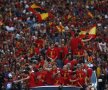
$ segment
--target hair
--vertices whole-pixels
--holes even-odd
[[[78,37],[79,34],[77,33],[76,32],[74,36],[77,37]]]

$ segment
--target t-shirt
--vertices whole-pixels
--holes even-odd
[[[79,45],[82,45],[82,42],[80,38],[72,38],[70,43],[71,49],[74,53],[75,51],[76,50],[77,50]]]
[[[30,76],[28,83],[29,81],[28,86],[31,87],[35,87],[36,86],[35,81],[35,77],[34,73],[32,73],[28,76]]]
[[[87,71],[87,76],[90,78],[92,75],[93,70],[90,68],[88,68]]]
[[[14,31],[16,29],[13,27],[6,26],[6,30],[10,32]]]
[[[53,85],[54,81],[53,80],[53,76],[51,71],[48,71],[45,77],[46,84],[51,85]]]
[[[48,57],[49,57],[54,60],[58,57],[57,49],[55,48],[51,49],[49,48],[46,53]]]
[[[62,76],[60,77],[56,77],[54,81],[54,85],[64,85],[65,82],[63,77]]]

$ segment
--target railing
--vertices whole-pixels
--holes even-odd
[[[80,90],[81,88],[80,87],[70,86],[41,86],[37,87],[34,87],[29,90]]]

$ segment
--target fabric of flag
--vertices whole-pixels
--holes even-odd
[[[36,16],[38,20],[38,21],[42,21],[47,19],[49,16],[49,12],[48,12],[43,8],[35,4],[32,4],[28,10],[31,12],[35,15],[36,15]]]
[[[79,34],[79,35],[81,38],[85,38],[85,37],[87,33],[89,37],[95,38],[96,37],[96,33],[97,29],[96,31],[96,25],[93,26],[93,27],[88,30],[84,31],[81,31]]]
[[[88,10],[88,15],[89,17],[94,18],[93,14],[89,11]]]
[[[64,32],[64,26],[63,25],[60,25],[56,26],[56,27],[59,33],[60,32]]]
[[[65,16],[65,20],[69,20],[73,17],[69,14]]]
[[[49,27],[51,27],[55,26],[55,23],[53,22],[49,22],[48,26],[49,24]]]

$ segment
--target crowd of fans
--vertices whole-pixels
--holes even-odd
[[[108,7],[108,0],[0,0],[0,90],[6,89],[7,90],[23,90],[21,89],[27,90],[32,87],[48,85],[69,85],[76,86],[84,88],[83,89],[91,84],[91,80],[92,72],[96,71],[98,79],[104,76],[104,80],[98,82],[98,86],[99,90],[104,90],[105,85],[108,81]],[[37,22],[37,17],[27,10],[28,7],[33,4],[35,3],[46,9],[48,11],[52,13],[54,17],[41,22]],[[79,32],[83,29],[87,29],[95,24],[97,28],[96,38],[90,38],[89,40],[86,35],[83,41],[79,36]],[[57,31],[56,25],[61,25],[61,23],[64,27],[64,32]],[[92,12],[92,17],[87,13]]]

